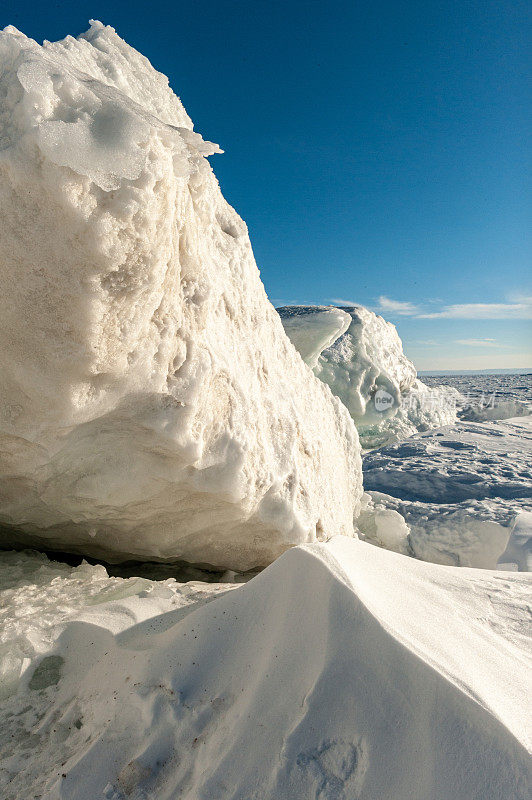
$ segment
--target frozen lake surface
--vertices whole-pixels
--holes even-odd
[[[420,375],[420,380],[430,387],[445,385],[457,389],[469,404],[485,406],[497,405],[510,401],[525,403],[532,411],[532,373],[524,374],[480,374],[474,375],[470,374],[458,375]]]

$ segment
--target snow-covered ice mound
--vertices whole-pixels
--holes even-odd
[[[0,35],[0,215],[2,219],[0,321],[0,540],[92,554],[110,561],[126,558],[175,559],[240,569],[267,564],[289,546],[322,539],[336,533],[352,534],[352,517],[362,491],[358,437],[347,412],[298,357],[267,298],[251,250],[246,225],[224,199],[205,156],[219,150],[193,131],[190,119],[165,78],[111,29],[94,22],[86,35],[40,46],[11,27]]]
[[[351,317],[346,311],[336,307],[328,306],[286,306],[277,309],[282,321],[285,331],[305,362],[313,369],[317,366],[319,357],[323,350],[329,347],[342,335],[346,332],[351,323]]]
[[[277,309],[287,334],[304,359],[314,370],[316,374],[346,406],[355,422],[363,446],[369,449],[407,437],[417,432],[452,423],[456,418],[456,406],[459,394],[454,388],[445,386],[429,388],[418,379],[415,367],[403,352],[402,343],[394,325],[364,307],[288,306]]]
[[[44,800],[102,798],[110,800],[349,800],[502,800],[525,800],[529,795],[528,760],[531,668],[526,609],[531,581],[527,575],[456,569],[418,562],[345,537],[336,537],[330,543],[294,548],[243,587],[207,587],[211,595],[198,597],[199,585],[187,589],[169,581],[131,593],[131,585],[118,600],[93,591],[86,606],[63,623],[59,642],[30,661],[17,690],[3,703],[0,728],[0,774],[3,796],[10,800],[38,796]],[[45,598],[42,585],[18,588],[17,607]],[[62,576],[65,606],[76,588],[74,571]],[[18,620],[18,627],[38,628],[44,614]],[[78,568],[78,580],[88,581],[91,567]],[[50,598],[56,609],[57,591]]]
[[[452,426],[414,436],[405,441],[367,454],[364,459],[364,486],[373,500],[361,515],[360,528],[369,540],[386,545],[376,530],[375,512],[384,524],[383,512],[401,514],[409,528],[408,536],[401,535],[401,526],[396,517],[390,520],[395,531],[387,534],[394,538],[395,548],[425,560],[450,565],[495,568],[498,562],[507,567],[526,569],[532,547],[532,528],[525,525],[526,514],[516,528],[518,515],[532,510],[532,486],[530,480],[530,465],[532,457],[532,416],[498,422],[459,422]]]

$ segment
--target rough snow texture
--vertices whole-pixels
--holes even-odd
[[[364,485],[372,499],[369,505],[365,502],[359,525],[364,537],[380,545],[378,533],[372,529],[372,513],[396,512],[407,522],[409,532],[394,549],[412,554],[421,559],[443,564],[494,569],[498,564],[507,569],[530,570],[530,555],[532,548],[532,528],[530,520],[532,510],[532,487],[530,481],[530,464],[532,457],[532,415],[504,421],[479,423],[465,421],[437,430],[416,435],[405,441],[367,454],[364,459]],[[393,537],[393,527],[388,534]]]
[[[522,574],[453,569],[417,561],[338,536],[330,542],[293,549],[243,587],[180,585],[171,581],[142,587],[110,579],[107,593],[102,568],[59,569],[53,579],[53,565],[41,565],[24,588],[19,579],[10,597],[15,636],[38,642],[34,650],[26,646],[28,662],[20,680],[0,709],[0,787],[6,800],[36,797],[46,800],[238,800],[495,800],[529,800],[529,776],[531,663],[528,612],[530,577]],[[47,639],[59,602],[70,614],[57,621],[55,646]],[[79,604],[81,591],[87,591],[85,606]],[[42,612],[31,615],[31,604]]]
[[[352,534],[352,515],[362,491],[358,438],[349,415],[294,351],[259,279],[245,224],[224,199],[205,156],[219,150],[192,131],[192,123],[165,78],[109,28],[95,22],[85,35],[39,46],[11,27],[0,35],[0,267],[2,282],[0,300],[0,518],[2,543],[25,542],[39,547],[78,551],[112,560],[127,558],[177,559],[240,569],[266,564],[291,545],[319,540],[336,533]]]
[[[460,394],[451,387],[437,387],[430,389],[418,380],[414,364],[404,355],[401,341],[393,324],[363,307],[316,307],[288,306],[278,309],[287,334],[306,361],[348,409],[356,425],[363,446],[368,449],[405,438],[417,432],[452,423],[456,418],[456,404]],[[341,314],[337,325],[348,317],[349,324],[330,345],[319,349],[327,337],[323,335],[326,319]],[[331,324],[329,334],[334,332]]]

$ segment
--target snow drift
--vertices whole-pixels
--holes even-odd
[[[527,634],[528,575],[461,570],[418,562],[343,536],[328,543],[294,548],[243,587],[209,586],[211,602],[198,585],[179,586],[170,581],[150,587],[129,585],[113,600],[121,582],[111,579],[106,602],[103,578],[86,565],[61,576],[64,606],[71,592],[76,600],[80,581],[90,593],[90,602],[63,621],[56,647],[45,644],[27,666],[17,689],[3,705],[0,729],[0,780],[5,798],[40,796],[45,800],[103,798],[110,800],[242,800],[426,800],[433,797],[448,800],[524,800],[529,797],[530,698],[531,665]],[[43,613],[15,621],[19,628],[43,626]],[[46,601],[45,587],[25,587],[34,605]],[[20,587],[17,599],[27,609]]]
[[[362,491],[358,437],[348,413],[296,355],[261,284],[244,222],[225,201],[205,157],[220,150],[193,131],[191,121],[163,75],[108,28],[95,21],[86,35],[40,46],[10,26],[0,37],[0,214],[2,218],[0,322],[0,517],[2,545],[18,542],[91,554],[111,560],[127,558],[176,559],[240,569],[266,564],[291,545],[319,540],[335,533],[352,534],[352,517]]]
[[[434,387],[430,389],[418,380],[415,367],[403,352],[402,343],[393,324],[363,307],[287,306],[278,309],[287,334],[306,362],[320,379],[325,382],[348,409],[355,423],[364,447],[369,449],[410,436],[414,433],[454,422],[456,418],[456,402],[460,394],[450,387]]]

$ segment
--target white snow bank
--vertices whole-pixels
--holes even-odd
[[[507,568],[527,569],[530,533],[515,527],[517,517],[525,511],[532,511],[532,488],[530,482],[530,461],[532,457],[532,416],[496,422],[462,422],[437,430],[416,435],[405,441],[368,454],[364,459],[364,485],[380,514],[385,510],[396,512],[404,518],[409,530],[407,541],[410,550],[417,558],[443,564],[494,569],[498,563]],[[379,544],[378,537],[370,527],[373,510],[372,505],[362,514],[359,526],[367,539]]]
[[[165,78],[111,29],[96,22],[85,35],[41,46],[11,27],[0,35],[0,215],[2,219],[0,321],[0,539],[3,545],[14,543],[86,553],[111,561],[126,558],[177,559],[238,569],[267,564],[291,545],[323,539],[335,533],[352,534],[352,515],[362,492],[358,438],[346,411],[294,352],[259,278],[245,224],[224,199],[205,156],[219,150],[192,131],[192,123]]]
[[[461,570],[425,564],[339,536],[327,544],[294,548],[246,585],[205,604],[182,604],[179,586],[165,585],[82,610],[64,628],[56,648],[27,668],[18,692],[5,701],[0,712],[0,782],[6,799],[40,795],[44,800],[102,798],[117,800],[231,800],[253,797],[262,800],[423,800],[439,797],[449,800],[527,799],[531,669],[526,610],[530,579],[522,574]],[[65,585],[65,603],[73,585]]]
[[[355,422],[363,446],[368,449],[408,437],[414,433],[454,422],[459,393],[451,387],[445,386],[429,388],[417,379],[415,367],[403,352],[402,343],[393,324],[363,307],[323,307],[287,306],[278,310],[287,334],[304,359],[313,367],[316,374],[346,406]],[[341,331],[329,345],[323,343],[333,335],[335,315],[341,313],[337,325]],[[349,316],[349,326],[345,330],[345,321],[340,325],[345,316]]]

